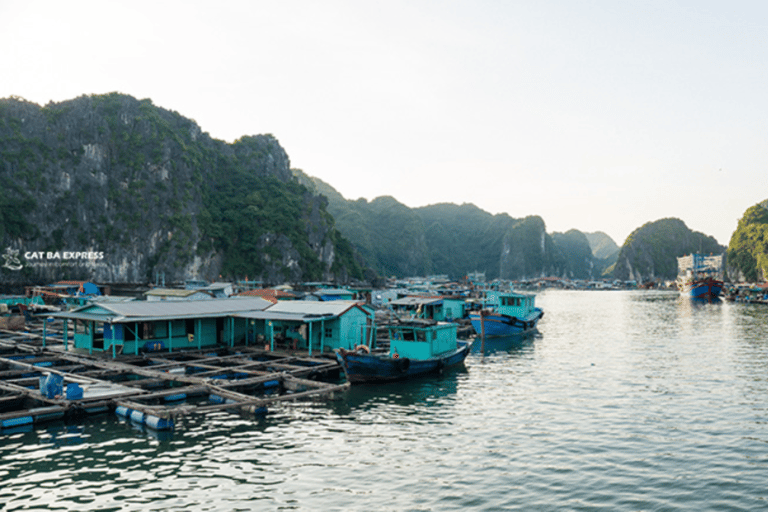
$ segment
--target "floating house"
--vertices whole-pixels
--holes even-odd
[[[355,301],[280,301],[274,304],[260,297],[233,297],[228,299],[159,301],[138,301],[119,303],[93,303],[68,312],[55,313],[51,316],[74,322],[74,333],[68,333],[66,321],[63,335],[66,350],[71,337],[75,348],[90,352],[111,352],[114,357],[119,354],[137,354],[141,352],[172,351],[187,348],[199,348],[221,345],[230,346],[256,344],[269,350],[282,349],[327,352],[339,348],[352,349],[361,344],[372,345],[375,341],[374,311]]]
[[[25,293],[28,297],[41,296],[45,301],[64,305],[67,307],[75,307],[85,305],[91,298],[110,294],[110,287],[86,281],[59,281],[55,283],[43,286],[26,287]]]
[[[294,350],[307,350],[311,356],[314,351],[329,352],[339,348],[352,350],[359,344],[371,346],[375,343],[374,311],[357,302],[336,300],[328,302],[297,300],[295,301],[280,301],[264,310],[238,313],[233,316],[249,321],[253,332],[259,332],[264,334],[263,340],[273,351],[276,347]]]
[[[244,297],[259,297],[274,303],[285,300],[296,300],[297,296],[294,292],[276,289],[251,289],[238,293],[237,296]]]
[[[442,297],[438,296],[428,296],[412,295],[390,301],[389,306],[398,316],[403,317],[430,319],[442,322],[445,318],[444,301]]]
[[[215,297],[210,293],[201,289],[187,289],[165,288],[156,288],[145,292],[146,300],[148,301],[183,300],[187,301],[196,300],[210,300]]]
[[[309,301],[331,301],[338,300],[349,301],[354,300],[356,294],[352,291],[344,289],[318,289],[318,290],[305,294],[304,300]]]
[[[467,314],[466,300],[464,298],[456,297],[443,297],[443,301],[444,321],[452,321],[464,318]]]
[[[57,313],[50,316],[65,319],[63,336],[66,350],[69,338],[66,319],[74,322],[74,348],[95,352],[112,352],[113,357],[120,353],[136,354],[146,351],[171,351],[182,348],[199,348],[221,344],[233,345],[239,342],[246,342],[256,333],[248,333],[249,325],[243,320],[237,321],[234,314],[264,310],[272,304],[260,298],[232,298],[227,299],[192,301],[137,301],[118,303],[93,303],[68,312]]]
[[[210,293],[213,297],[218,298],[226,298],[232,296],[234,292],[234,287],[232,283],[220,282],[215,282],[203,287],[199,289]]]

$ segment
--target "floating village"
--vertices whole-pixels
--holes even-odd
[[[307,283],[298,291],[287,286],[268,289],[257,288],[257,283],[210,283],[193,280],[176,287],[154,286],[119,294],[112,286],[84,281],[63,281],[44,286],[27,286],[23,294],[0,296],[0,434],[51,421],[74,421],[86,415],[112,413],[157,430],[171,430],[181,416],[225,410],[260,416],[280,402],[304,399],[331,399],[354,383],[399,380],[432,372],[463,363],[480,328],[472,327],[479,321],[488,326],[488,337],[498,330],[497,319],[483,314],[473,321],[469,316],[496,300],[515,313],[512,330],[519,333],[532,332],[543,312],[535,307],[533,294],[510,291],[509,284],[485,285],[482,275],[460,285],[440,276],[402,281],[385,290],[335,288],[319,283]]]
[[[637,283],[604,281],[578,282],[547,278],[524,282],[485,282],[485,275],[475,272],[458,284],[442,276],[394,281],[385,289],[340,289],[320,282],[263,289],[253,282],[219,283],[192,281],[173,287],[158,285],[127,290],[85,281],[63,281],[44,286],[28,286],[20,295],[0,295],[0,434],[31,428],[37,424],[54,421],[75,421],[87,415],[113,414],[155,430],[173,430],[180,417],[226,410],[253,416],[263,415],[283,401],[333,399],[352,385],[408,379],[463,364],[469,352],[483,351],[495,338],[533,334],[545,312],[535,304],[536,292],[548,288],[587,290],[637,289]],[[762,301],[767,290],[735,287],[725,292],[728,299]],[[685,260],[688,286],[693,278],[709,279],[705,292],[720,294],[724,284],[691,271],[694,260]]]

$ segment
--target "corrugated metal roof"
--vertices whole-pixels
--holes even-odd
[[[81,307],[74,311],[59,313],[52,316],[63,318],[78,318],[92,320],[109,320],[115,322],[134,321],[169,320],[180,318],[195,318],[228,316],[236,313],[263,310],[272,303],[263,299],[262,298],[236,298],[216,299],[201,301],[138,301],[122,303],[100,303],[99,307],[109,311],[110,315],[96,315],[87,311],[92,305]]]
[[[358,302],[341,300],[324,302],[318,301],[297,300],[295,301],[281,301],[269,307],[266,311],[268,313],[297,313],[306,315],[321,316],[340,316],[350,309],[358,306]]]
[[[400,306],[413,306],[428,305],[439,304],[443,301],[442,297],[433,297],[413,296],[409,296],[398,299],[390,301],[389,305]]]
[[[157,288],[145,292],[145,295],[159,296],[180,297],[188,297],[196,294],[206,295],[211,296],[201,289],[195,289],[191,290],[185,289],[161,288]]]
[[[266,320],[287,321],[294,321],[307,322],[325,320],[336,318],[334,315],[321,315],[298,313],[290,313],[272,312],[268,311],[255,311],[235,314],[234,316],[238,318]]]

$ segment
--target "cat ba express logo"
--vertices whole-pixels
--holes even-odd
[[[23,266],[19,258],[19,249],[12,249],[8,247],[5,252],[2,256],[4,260],[3,268],[5,268],[16,271],[21,270]]]
[[[104,252],[84,251],[56,251],[52,252],[34,251],[29,251],[22,254],[27,265],[31,267],[54,266],[66,266],[90,264],[103,264]],[[20,250],[8,247],[2,255],[4,262],[1,267],[16,271],[21,270],[24,266],[20,258]]]

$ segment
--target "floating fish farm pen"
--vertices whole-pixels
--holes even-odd
[[[22,331],[0,330],[0,434],[40,423],[56,420],[72,420],[85,415],[113,412],[155,430],[170,430],[180,416],[229,410],[254,415],[265,414],[269,407],[281,402],[301,399],[330,398],[348,388],[348,383],[341,383],[340,366],[332,359],[269,351],[251,346],[216,346],[164,352],[160,351],[121,355],[116,358],[107,353],[90,353],[65,344],[61,336],[64,327],[60,319],[52,322],[35,319]]]

